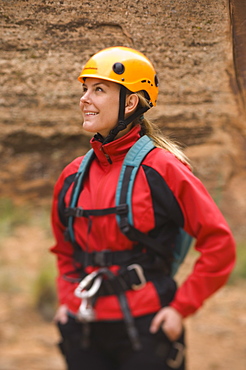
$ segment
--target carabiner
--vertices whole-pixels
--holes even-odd
[[[95,312],[91,303],[91,299],[89,298],[84,297],[78,311],[77,318],[82,321],[86,322],[90,322],[95,320]]]
[[[93,272],[85,277],[80,283],[75,290],[74,293],[78,298],[90,298],[94,296],[98,291],[101,285],[103,277],[96,271]],[[93,280],[93,283],[89,290],[86,290],[86,288]]]
[[[136,273],[139,279],[140,283],[138,284],[132,284],[131,288],[134,290],[139,290],[143,288],[146,284],[146,280],[144,274],[143,267],[138,264],[132,264],[127,267],[127,270],[134,270]]]

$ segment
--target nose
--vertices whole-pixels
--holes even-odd
[[[84,103],[83,104],[88,100],[86,94],[83,94],[81,98],[80,99],[80,103]]]
[[[87,94],[84,94],[80,99],[79,105],[81,110],[83,111],[84,107],[88,105],[89,105],[89,101],[85,95]]]
[[[84,104],[85,103],[89,102],[90,98],[89,99],[90,94],[88,89],[87,91],[85,91],[80,99],[80,102]]]
[[[89,105],[90,103],[90,96],[89,98],[90,93],[89,95],[87,90],[86,92],[84,92],[80,99],[79,105],[82,112],[84,108],[84,107]]]

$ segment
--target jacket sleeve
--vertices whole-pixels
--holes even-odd
[[[65,228],[63,224],[61,223],[58,212],[58,197],[64,183],[65,178],[64,171],[63,171],[56,184],[54,190],[52,209],[51,217],[52,227],[55,240],[55,245],[49,250],[56,255],[57,259],[58,276],[57,277],[57,286],[58,298],[59,304],[67,304],[71,308],[76,306],[76,301],[78,300],[74,295],[75,284],[68,280],[66,276],[72,277],[71,273],[73,273],[75,269],[73,257],[73,247],[71,243],[65,240],[64,234]]]
[[[189,169],[180,162],[174,158],[167,164],[165,177],[181,208],[184,218],[184,229],[196,239],[195,248],[200,254],[194,265],[193,270],[186,280],[181,284],[171,305],[176,309],[185,317],[193,313],[205,302],[203,301],[225,284],[233,268],[235,261],[235,243],[230,229],[220,211],[211,197],[201,182],[193,175]]]

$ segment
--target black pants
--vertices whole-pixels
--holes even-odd
[[[161,329],[155,335],[149,332],[150,323],[154,315],[148,315],[143,317],[137,318],[135,320],[141,343],[142,349],[138,351],[133,350],[126,330],[125,323],[121,321],[109,322],[98,322],[87,324],[83,324],[70,317],[66,325],[58,324],[59,329],[62,336],[62,340],[60,347],[66,359],[68,370],[169,370],[174,369],[185,370],[184,347],[184,334],[175,342],[170,342]]]

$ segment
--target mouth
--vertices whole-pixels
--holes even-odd
[[[94,116],[98,114],[97,112],[84,112],[84,116],[88,116],[86,117],[90,116]]]

